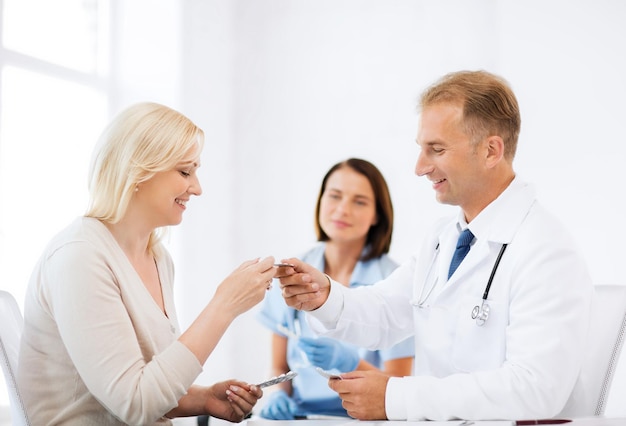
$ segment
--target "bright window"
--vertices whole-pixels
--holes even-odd
[[[108,2],[100,0],[0,0],[2,23],[0,54],[0,201],[0,288],[13,293],[21,307],[30,274],[47,241],[74,217],[84,213],[87,201],[87,173],[90,155],[98,135],[108,118],[108,61]],[[3,385],[0,391],[0,405],[9,405]]]
[[[93,72],[97,69],[98,59],[99,25],[98,0],[63,0],[59,1],[39,0],[4,0],[3,20],[2,24],[4,48],[54,64],[84,72]]]

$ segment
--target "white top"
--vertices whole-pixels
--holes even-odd
[[[35,425],[51,424],[72,425],[171,424],[161,417],[176,406],[203,368],[195,356],[177,340],[180,332],[173,299],[174,268],[170,257],[161,247],[161,255],[156,259],[167,317],[159,308],[116,241],[105,226],[96,219],[81,217],[55,237],[45,250],[31,277],[25,301],[24,328],[19,364],[18,380],[30,420]]]
[[[416,336],[415,376],[390,379],[386,391],[386,413],[389,420],[503,419],[548,418],[560,413],[572,391],[582,362],[591,306],[592,283],[585,264],[574,243],[559,221],[543,209],[536,200],[533,188],[517,179],[468,225],[476,239],[470,251],[455,273],[447,281],[447,269],[459,234],[458,217],[436,225],[420,251],[385,280],[373,286],[351,290],[333,282],[328,300],[323,306],[307,315],[316,330],[370,348],[386,347],[411,335]],[[490,316],[482,327],[471,318],[472,308],[480,303],[497,255],[504,243],[508,243],[489,293]],[[423,305],[418,303],[435,281],[439,283]],[[434,255],[438,244],[440,255]]]

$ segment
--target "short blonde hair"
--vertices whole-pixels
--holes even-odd
[[[499,76],[480,70],[478,71],[463,71],[447,74],[426,90],[421,96],[419,108],[421,110],[438,103],[459,103],[463,108],[462,124],[467,135],[472,138],[473,143],[477,143],[480,139],[493,135],[501,136],[504,142],[505,150],[505,156],[510,162],[515,157],[521,124],[521,118],[517,100],[508,82]]]
[[[94,150],[89,175],[89,186],[90,202],[85,216],[97,218],[104,222],[118,223],[125,214],[136,187],[140,183],[150,179],[155,173],[170,170],[183,161],[193,147],[197,146],[201,150],[204,140],[204,132],[184,115],[168,107],[155,103],[146,102],[133,105],[118,114],[104,130]],[[159,240],[154,234],[152,239],[154,244]]]

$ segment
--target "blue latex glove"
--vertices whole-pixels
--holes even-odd
[[[297,408],[295,403],[287,394],[284,390],[280,389],[273,392],[266,403],[261,410],[260,415],[263,418],[275,420],[294,420],[294,414]]]
[[[337,370],[340,372],[347,372],[355,370],[360,360],[357,350],[333,339],[324,337],[314,338],[304,337],[300,336],[298,340],[298,345],[306,354],[310,362],[314,365],[320,367],[325,370]]]

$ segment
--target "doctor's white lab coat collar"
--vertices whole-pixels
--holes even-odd
[[[508,187],[493,201],[478,214],[478,215],[468,226],[478,241],[492,242],[500,244],[507,244],[511,242],[520,225],[529,212],[536,199],[536,191],[533,185],[525,182],[518,177],[515,177]],[[501,212],[498,216],[489,213],[494,210]],[[460,211],[459,224],[463,219],[463,213]]]

